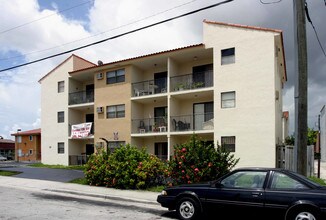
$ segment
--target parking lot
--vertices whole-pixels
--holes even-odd
[[[45,180],[61,182],[68,182],[74,179],[80,178],[84,178],[84,174],[82,170],[76,170],[60,169],[40,168],[28,166],[33,163],[27,162],[26,162],[4,161],[0,161],[0,170],[17,171],[22,173],[15,175],[15,177],[21,178],[34,179]]]

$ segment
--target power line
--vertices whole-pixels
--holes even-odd
[[[194,0],[187,2],[174,7],[160,12],[156,14],[148,16],[126,24],[98,33],[90,36],[78,39],[79,40],[72,41],[59,45],[49,48],[44,49],[42,50],[34,51],[16,56],[4,58],[1,58],[0,61],[13,59],[27,56],[33,54],[42,52],[54,49],[60,47],[68,45],[74,43],[91,38],[101,35],[105,33],[125,27],[139,22],[145,20],[159,15],[175,9],[191,3],[196,1],[198,0]]]
[[[17,29],[30,24],[44,19],[55,15],[57,14],[61,14],[59,13],[64,12],[75,8],[89,3],[92,2],[94,2],[94,0],[89,0],[91,1],[84,2],[80,4],[73,6],[69,8],[64,9],[57,12],[40,18],[35,20],[30,21],[14,27],[1,31],[0,30],[0,34],[1,34]]]
[[[200,12],[201,11],[205,10],[224,4],[234,1],[232,0],[228,0],[221,2],[217,3],[189,12],[170,18],[139,28],[116,35],[112,37],[111,37],[98,41],[82,46],[69,50],[59,53],[49,56],[39,59],[29,62],[18,65],[0,70],[0,72],[2,72],[17,68],[35,63],[52,58],[69,53],[78,50],[92,46],[111,40],[127,35],[133,33],[161,24],[177,19],[183,17]]]
[[[315,34],[320,47],[325,57],[326,57],[326,54],[324,49],[320,41],[318,34],[312,21],[310,17],[308,9],[307,2],[305,2],[305,10],[307,18],[307,19],[310,23],[313,28]]]

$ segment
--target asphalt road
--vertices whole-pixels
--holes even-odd
[[[34,179],[45,180],[61,182],[68,182],[74,179],[80,178],[84,178],[84,174],[82,170],[74,170],[60,169],[40,168],[32,167],[28,166],[28,163],[17,163],[12,161],[8,161],[2,162],[1,160],[0,165],[0,170],[17,171],[22,173],[15,175],[15,177],[22,178]]]

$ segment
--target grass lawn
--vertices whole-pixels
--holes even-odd
[[[64,169],[79,170],[83,170],[84,168],[84,166],[82,165],[72,165],[68,166],[60,165],[49,165],[41,163],[37,163],[33,164],[27,165],[33,167],[45,168],[60,169]]]
[[[0,176],[11,176],[16,175],[21,173],[22,172],[12,171],[8,171],[0,170]]]

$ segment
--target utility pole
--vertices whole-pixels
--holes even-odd
[[[307,177],[307,52],[306,33],[305,0],[293,0],[294,14],[295,54],[295,109],[295,150],[294,157],[295,167],[295,171]]]

